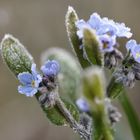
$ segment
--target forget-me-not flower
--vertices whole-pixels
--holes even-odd
[[[108,35],[107,34],[99,36],[99,40],[102,42],[100,46],[101,50],[105,52],[110,52],[114,50],[114,47],[113,47],[116,43],[116,37],[115,36],[111,36],[111,37]]]
[[[80,40],[81,39],[83,38],[83,32],[84,28],[88,28],[89,29],[94,30],[99,39],[101,46],[101,50],[110,52],[111,51],[113,50],[115,45],[116,45],[116,38],[119,37],[123,37],[130,38],[132,35],[131,31],[130,33],[130,28],[126,27],[124,23],[120,23],[114,22],[114,21],[107,18],[106,17],[102,18],[97,13],[93,13],[90,17],[90,18],[87,22],[82,19],[77,21],[76,24],[76,25],[78,29],[77,34]]]
[[[136,44],[138,43],[136,41],[132,39],[133,40],[129,40],[126,44],[126,46],[127,50],[131,52],[131,54],[136,62],[140,63],[140,44]]]
[[[27,72],[20,73],[18,76],[18,79],[22,85],[18,86],[18,89],[19,93],[24,94],[27,96],[33,97],[32,96],[37,93],[39,85],[39,84],[42,80],[42,78],[38,73],[36,70],[36,64],[32,64],[31,69],[31,73]]]
[[[89,110],[89,104],[86,102],[87,101],[82,98],[79,98],[76,102],[76,104],[80,110],[84,112],[88,112]]]
[[[41,69],[41,70],[45,76],[56,76],[60,70],[60,66],[58,62],[55,60],[49,60],[45,63],[46,64],[42,66]]]

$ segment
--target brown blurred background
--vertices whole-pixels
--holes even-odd
[[[88,19],[90,14],[93,12],[98,12],[102,16],[106,16],[121,22],[125,22],[127,26],[131,27],[132,31],[134,34],[133,38],[135,38],[140,44],[140,1],[138,0],[0,0],[0,38],[1,40],[5,33],[13,34],[16,37],[24,44],[34,57],[38,65],[40,61],[40,54],[47,48],[54,46],[58,46],[70,50],[69,44],[65,28],[65,14],[67,10],[68,5],[73,6],[77,12],[80,18]],[[57,127],[53,125],[50,125],[50,123],[46,118],[44,114],[35,99],[26,97],[17,93],[17,87],[18,83],[2,62],[0,57],[0,140],[71,140],[76,139],[76,135],[73,134],[72,130],[65,127]],[[126,121],[125,116],[123,116],[120,123],[116,127],[117,134],[122,136],[116,136],[116,140],[133,140],[133,139]],[[139,92],[140,88],[138,82],[135,89],[131,90],[129,95],[140,117],[140,110],[139,106],[140,98]]]

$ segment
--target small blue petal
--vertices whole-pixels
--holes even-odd
[[[24,73],[20,73],[18,76],[18,80],[24,85],[28,85],[31,84],[31,83],[33,79],[33,75],[28,72],[22,72]]]
[[[97,34],[101,35],[105,34],[109,34],[111,36],[116,35],[117,29],[117,27],[113,24],[111,24],[107,23],[108,24],[104,23],[106,24],[103,24],[97,32]]]
[[[136,62],[140,63],[140,45],[136,45],[132,50],[131,52]]]
[[[36,66],[37,65],[33,63],[31,67],[31,70],[33,75],[37,75]]]
[[[37,89],[29,86],[18,86],[18,92],[27,96],[30,96],[31,97],[37,93]]]
[[[130,50],[136,46],[137,44],[135,40],[132,39],[130,40],[126,43],[126,46],[127,50]]]
[[[36,82],[37,84],[38,82],[38,86],[39,84],[42,80],[42,78],[38,72],[36,70],[36,64],[32,64],[31,70],[32,72],[33,77]],[[37,86],[36,85],[36,87],[37,87]]]
[[[79,30],[78,29],[77,34],[80,40],[81,39],[83,38],[83,32],[84,28],[90,28],[90,26],[83,20],[79,20],[75,23],[76,25]]]
[[[76,104],[80,110],[84,112],[88,112],[89,110],[89,106],[87,102],[83,99],[81,98],[79,98],[76,102]]]
[[[80,20],[79,20],[75,23],[78,29],[81,29],[86,25],[88,24],[82,19]]]
[[[115,34],[119,37],[123,37],[130,38],[132,35],[131,31],[130,33],[130,28],[126,27],[124,23],[116,23],[116,25],[118,28],[118,32]]]
[[[90,26],[92,28],[96,30],[98,30],[102,24],[102,20],[99,14],[95,13],[93,13],[90,17],[90,18],[87,22]]]

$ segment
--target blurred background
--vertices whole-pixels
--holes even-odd
[[[133,33],[134,33],[133,37],[140,43],[140,17],[139,19],[140,11],[140,7],[139,9],[140,1],[138,0],[27,0],[0,0],[0,38],[1,40],[5,33],[13,34],[16,37],[23,43],[34,57],[37,64],[40,66],[40,56],[43,51],[52,46],[56,46],[64,48],[70,51],[70,45],[68,41],[65,26],[65,14],[67,10],[68,5],[73,6],[77,12],[80,18],[88,19],[90,15],[94,12],[98,12],[102,17],[106,16],[115,20],[119,22],[125,22],[128,27],[131,27]],[[57,127],[51,124],[46,118],[39,105],[34,98],[27,98],[24,96],[19,94],[17,91],[18,82],[5,66],[0,57],[0,140],[64,140],[71,140],[76,139],[76,136],[71,129],[64,127]],[[129,128],[124,114],[120,122],[116,127],[116,140],[133,140],[133,138]],[[140,93],[139,95],[140,87],[140,83],[137,83],[134,89],[129,90],[129,96],[139,116],[140,116]],[[124,44],[125,39],[120,41]],[[121,111],[121,108],[118,109]]]

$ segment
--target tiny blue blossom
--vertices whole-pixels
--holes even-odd
[[[39,85],[39,84],[42,80],[42,77],[37,73],[36,68],[36,64],[32,64],[31,71],[33,73],[25,72],[21,73],[18,75],[18,79],[22,85],[18,86],[18,89],[19,93],[24,94],[27,96],[33,97],[32,96],[37,93]]]
[[[76,102],[76,104],[80,110],[84,112],[88,112],[89,110],[89,105],[83,98],[79,98]]]
[[[102,35],[100,36],[99,37],[100,41],[101,39],[102,44],[100,46],[102,51],[106,52],[110,52],[114,50],[114,47],[113,47],[116,43],[116,36],[109,37],[111,36],[108,35]]]
[[[104,51],[109,51],[107,52],[113,51],[114,47],[116,44],[116,38],[119,37],[123,37],[130,38],[132,35],[131,31],[130,33],[130,28],[126,27],[124,23],[120,23],[114,22],[114,21],[107,18],[106,17],[102,18],[97,13],[93,13],[90,17],[90,19],[86,22],[82,19],[83,20],[78,20],[76,23],[76,25],[78,29],[77,34],[80,40],[81,39],[83,38],[83,32],[84,28],[88,28],[89,29],[94,30],[99,39],[101,45],[101,49]]]
[[[134,48],[137,44],[138,43],[134,40],[133,39],[129,40],[126,44],[126,47],[128,51]]]
[[[136,44],[138,43],[134,40],[129,40],[126,44],[126,46],[127,50],[131,52],[131,54],[136,62],[140,63],[140,44]]]
[[[45,63],[46,64],[42,66],[41,69],[41,70],[45,76],[55,76],[59,73],[60,69],[60,67],[59,63],[55,60],[49,60]]]

